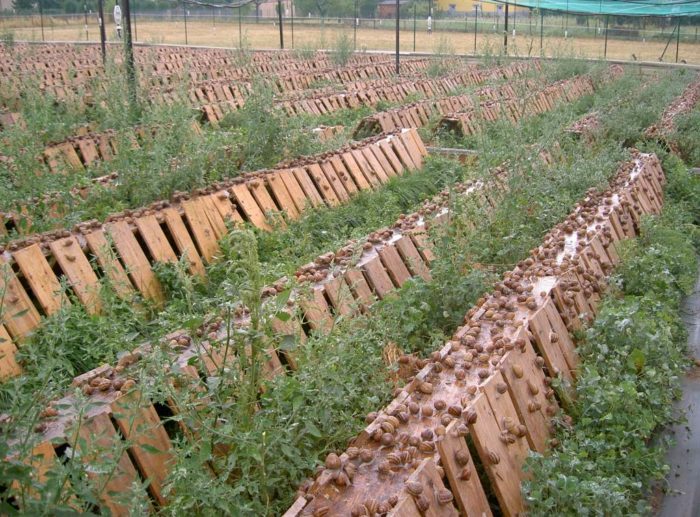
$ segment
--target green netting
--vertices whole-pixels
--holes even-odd
[[[700,0],[558,0],[516,0],[512,1],[498,0],[482,0],[489,3],[506,4],[545,10],[568,12],[574,14],[631,16],[658,16],[673,17],[700,16]]]

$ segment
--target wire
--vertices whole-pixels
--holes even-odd
[[[198,0],[182,0],[183,3],[205,7],[208,7],[220,9],[237,9],[250,4],[256,0],[245,0],[230,4],[215,4],[207,2],[203,2]]]

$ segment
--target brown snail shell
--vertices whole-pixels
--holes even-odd
[[[436,496],[437,500],[440,505],[445,505],[450,503],[453,501],[454,497],[451,491],[445,488],[438,489]]]
[[[451,405],[448,409],[448,413],[453,416],[457,417],[461,416],[462,411],[462,407],[457,405]]]
[[[405,483],[407,492],[415,497],[420,496],[423,492],[423,488],[422,484],[418,481],[412,481],[410,480]]]
[[[441,399],[439,399],[434,401],[433,405],[436,410],[440,411],[445,409],[447,405],[445,401]]]
[[[487,454],[489,461],[493,464],[498,464],[500,461],[500,456],[497,452],[489,450]]]
[[[521,365],[516,364],[512,366],[512,370],[513,374],[516,378],[522,378],[524,374],[524,373],[523,369]]]
[[[333,470],[340,469],[342,463],[338,455],[334,453],[329,453],[327,456],[324,464],[327,469],[331,469]]]
[[[469,463],[470,457],[470,456],[467,450],[464,449],[460,449],[455,452],[455,461],[456,461],[458,465],[463,466],[467,465]]]
[[[472,474],[471,468],[467,466],[462,469],[458,477],[462,480],[469,480],[471,477],[471,472]]]
[[[419,391],[422,393],[427,394],[432,394],[433,390],[433,386],[431,383],[427,382],[422,382],[419,387]]]
[[[476,411],[472,408],[468,408],[468,409],[464,411],[462,416],[463,416],[464,421],[468,424],[474,424],[477,420],[478,416]]]

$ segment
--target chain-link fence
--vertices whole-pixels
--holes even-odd
[[[675,61],[678,47],[678,60],[700,65],[700,20],[689,18],[681,20],[664,17],[632,17],[576,15],[522,9],[510,10],[507,29],[503,11],[458,13],[454,14],[436,13],[430,23],[417,2],[402,6],[400,13],[400,48],[402,52],[428,52],[474,54],[507,52],[512,55],[566,56],[651,61]],[[256,16],[253,5],[240,9],[179,8],[160,11],[132,11],[133,36],[136,43],[205,45],[228,47],[279,48],[279,22],[276,16]],[[283,15],[283,33],[286,48],[305,50],[320,48],[331,49],[350,45],[353,50],[395,50],[395,18],[370,18],[299,16],[286,11]],[[93,8],[79,13],[0,13],[0,37],[6,39],[42,41],[99,41],[98,16]],[[107,39],[118,40],[111,14],[106,13]]]

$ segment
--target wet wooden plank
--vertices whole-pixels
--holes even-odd
[[[123,298],[129,298],[133,293],[133,286],[129,278],[121,264],[118,260],[102,229],[99,229],[85,235],[86,240],[90,249],[95,255],[99,265],[113,286],[118,295]]]
[[[469,425],[470,434],[473,438],[478,454],[490,481],[492,487],[496,494],[500,508],[504,515],[508,517],[515,517],[524,511],[524,506],[520,490],[522,475],[521,468],[510,454],[509,447],[500,440],[501,429],[487,397],[483,394],[472,401],[472,407],[477,415],[476,421]]]
[[[375,155],[369,147],[358,149],[369,166],[382,183],[386,183],[390,179],[390,175],[386,173],[383,167],[380,162],[376,159]]]
[[[266,218],[274,218],[279,211],[279,209],[270,195],[266,187],[265,181],[262,179],[256,179],[247,183],[249,188],[249,189]],[[280,224],[285,225],[282,219],[278,218]]]
[[[88,166],[99,159],[99,154],[96,146],[92,139],[86,138],[78,139],[77,144],[83,159],[83,162]]]
[[[360,306],[360,309],[363,311],[375,301],[375,297],[362,272],[356,269],[349,269],[343,276],[344,279],[355,299]]]
[[[304,296],[300,298],[299,303],[304,312],[305,319],[313,330],[320,331],[325,333],[331,330],[334,322],[332,314],[323,294],[323,288],[319,286],[315,286],[311,289],[310,297]]]
[[[50,242],[51,251],[69,281],[72,288],[79,300],[90,314],[95,314],[100,312],[102,304],[100,298],[100,283],[92,267],[75,238],[71,236]]]
[[[336,173],[334,168],[330,161],[325,161],[320,164],[320,167],[334,191],[338,199],[342,202],[346,202],[349,200],[350,196]]]
[[[394,149],[386,140],[380,140],[377,144],[392,167],[396,175],[402,175],[405,169],[402,163]]]
[[[404,235],[395,242],[395,245],[404,262],[413,276],[419,276],[426,281],[431,281],[431,276],[430,271],[413,242],[409,236]]]
[[[323,285],[325,292],[334,308],[336,313],[345,316],[353,314],[355,311],[353,306],[355,305],[353,296],[348,286],[345,282],[342,276],[338,276]]]
[[[355,160],[360,170],[372,188],[376,189],[382,184],[382,180],[369,164],[359,149],[353,149],[351,153]]]
[[[175,459],[169,438],[154,407],[148,400],[144,400],[139,392],[134,391],[119,398],[111,404],[112,413],[123,436],[132,444],[129,449],[140,472],[149,481],[149,490],[159,505],[165,505],[167,501],[163,493],[164,484]]]
[[[578,358],[575,345],[562,319],[553,302],[550,300],[543,308],[550,326],[551,332],[550,338],[560,350],[568,366],[571,373],[571,379],[578,366]]]
[[[377,144],[373,144],[369,146],[368,145],[367,150],[372,153],[384,172],[387,177],[393,177],[397,175],[397,174],[393,167],[390,163],[385,154]]]
[[[446,504],[442,505],[437,502],[436,495],[439,490],[445,489],[445,486],[438,472],[433,458],[425,458],[415,470],[408,478],[407,482],[419,482],[423,487],[423,493],[431,503],[428,508],[424,513],[420,512],[413,513],[415,506],[412,496],[404,489],[399,497],[399,501],[396,506],[386,515],[394,517],[415,516],[432,517],[457,517],[458,513],[453,504]],[[404,502],[410,500],[410,505]]]
[[[419,229],[409,232],[409,234],[424,261],[429,265],[436,259],[432,249],[433,246],[427,233],[424,229]]]
[[[120,221],[108,225],[108,231],[112,238],[115,246],[126,267],[128,275],[132,280],[134,284],[145,297],[158,303],[162,303],[164,296],[161,285],[156,277],[146,256],[135,237],[129,225],[124,221]]]
[[[487,517],[492,516],[488,500],[480,481],[464,436],[457,435],[456,430],[461,422],[455,419],[447,428],[447,432],[441,440],[436,441],[437,449],[444,469],[461,515],[469,517]],[[466,463],[462,463],[466,457]],[[459,463],[457,459],[459,455]]]
[[[414,141],[410,135],[411,131],[405,131],[407,132],[402,132],[395,136],[395,138],[399,139],[403,144],[410,157],[416,168],[422,167],[422,156],[421,152],[417,147]]]
[[[66,296],[62,293],[62,289],[58,279],[52,270],[41,249],[38,244],[34,244],[25,248],[18,250],[13,253],[13,257],[16,262],[39,303],[46,314],[51,314],[57,312],[62,306],[70,304]]]
[[[542,356],[551,375],[556,376],[559,372],[565,380],[572,381],[572,376],[564,355],[558,345],[553,340],[553,336],[554,332],[548,318],[549,306],[554,303],[549,299],[543,307],[538,310],[529,320],[529,329],[535,340],[539,352]]]
[[[227,190],[222,190],[209,195],[209,202],[215,206],[224,223],[232,223],[235,225],[245,222],[235,206],[230,199],[230,194]]]
[[[526,346],[522,349],[515,349],[506,354],[502,361],[501,372],[507,384],[511,398],[520,420],[527,427],[527,437],[530,448],[540,453],[544,454],[549,436],[548,426],[549,418],[545,412],[550,403],[545,396],[546,389],[544,372],[536,363],[536,355],[529,340],[525,338]],[[557,409],[556,402],[552,402],[552,411]]]
[[[418,167],[413,161],[411,157],[402,140],[398,136],[394,135],[390,137],[390,144],[393,149],[403,165],[407,169],[412,170]]]
[[[193,274],[204,276],[205,272],[204,266],[194,243],[179,213],[173,207],[168,207],[162,211],[164,221],[174,241],[180,256],[184,256],[189,265],[189,271]],[[217,245],[217,249],[213,252],[212,256],[219,250]]]
[[[394,290],[394,286],[378,255],[363,264],[361,268],[374,292],[375,292],[381,300]]]
[[[384,266],[392,281],[397,288],[402,286],[407,281],[411,279],[411,274],[401,258],[398,252],[394,246],[389,244],[379,250],[379,255]]]

